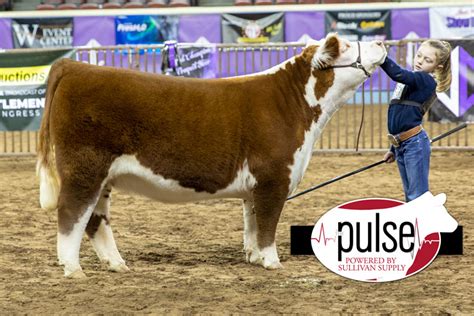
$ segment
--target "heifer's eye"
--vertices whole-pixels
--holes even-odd
[[[340,51],[345,52],[351,47],[350,43],[344,43],[346,44],[342,46],[342,50]]]

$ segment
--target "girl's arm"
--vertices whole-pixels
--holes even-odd
[[[397,82],[402,83],[408,86],[412,86],[414,87],[422,85],[424,80],[423,75],[429,75],[425,73],[421,72],[415,72],[407,70],[402,68],[392,60],[388,57],[387,57],[381,67],[391,79]]]

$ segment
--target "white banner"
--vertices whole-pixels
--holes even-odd
[[[463,38],[474,37],[474,7],[464,6],[466,7],[438,7],[429,9],[430,31],[430,38]]]

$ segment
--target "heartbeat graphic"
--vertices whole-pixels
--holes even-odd
[[[336,232],[334,235],[336,237],[328,237],[328,239],[325,235],[324,227],[324,223],[322,223],[320,229],[318,238],[314,237],[310,239],[315,240],[319,243],[320,243],[321,239],[321,237],[323,237],[324,243],[325,247],[326,246],[328,241],[331,241],[336,242],[336,239],[338,235],[337,229]]]
[[[417,241],[417,245],[415,242],[415,246],[418,245],[416,253],[418,253],[423,246],[423,245],[427,244],[432,245],[433,243],[438,244],[439,244],[440,240],[438,239],[426,239],[426,237],[430,236],[430,234],[426,235],[422,242],[420,236],[419,232],[418,219],[417,217],[415,220],[415,234],[416,238],[415,238],[414,242]],[[415,254],[415,247],[414,246],[413,251],[410,252],[411,257],[414,258]]]

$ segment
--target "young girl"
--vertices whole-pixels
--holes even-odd
[[[407,202],[413,200],[429,190],[428,179],[431,149],[430,140],[421,125],[423,116],[427,111],[436,98],[436,92],[448,91],[451,81],[451,70],[450,59],[451,47],[448,42],[436,40],[427,40],[420,45],[414,61],[414,71],[409,71],[402,68],[388,57],[381,66],[388,76],[397,83],[394,93],[390,102],[388,113],[388,123],[389,139],[392,144],[391,149],[384,155],[384,160],[390,164],[396,159],[401,177]]]

